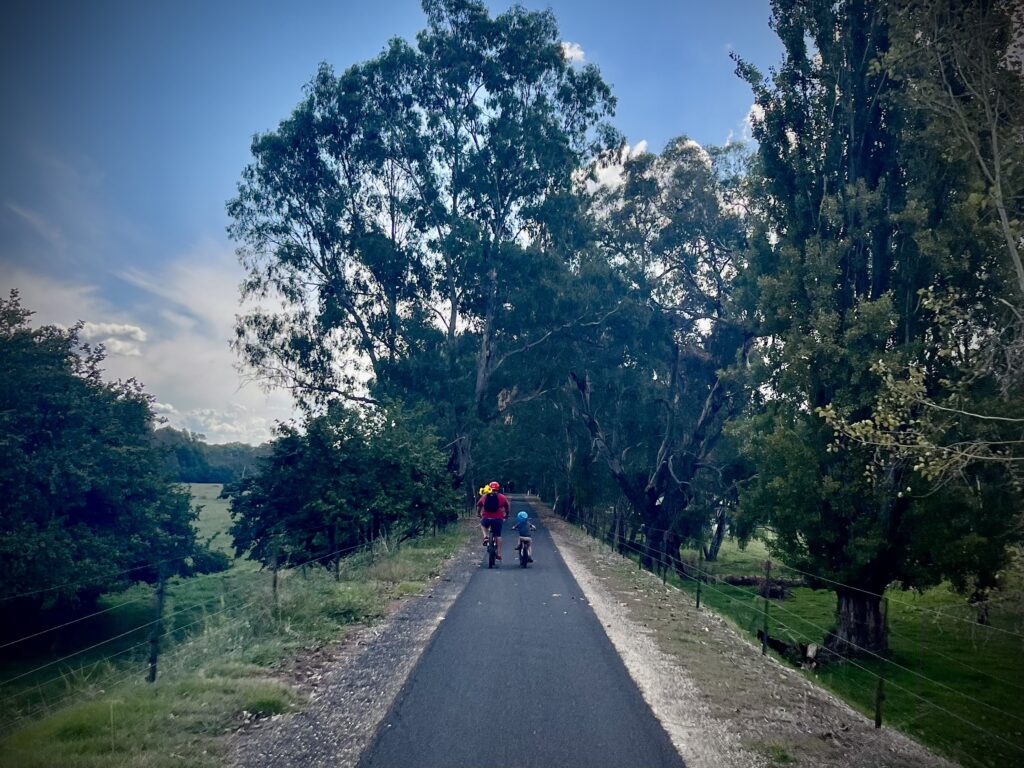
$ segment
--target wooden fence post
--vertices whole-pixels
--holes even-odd
[[[156,681],[159,650],[159,641],[162,631],[162,619],[164,610],[166,591],[166,574],[164,566],[160,566],[158,573],[158,581],[154,597],[155,619],[150,635],[149,644],[149,669],[147,675],[147,682],[152,683]]]

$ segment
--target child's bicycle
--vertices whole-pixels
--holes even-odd
[[[525,541],[521,538],[517,546],[519,553],[519,560],[522,568],[527,568],[529,562],[533,559],[529,557],[529,553],[531,542],[529,541]]]

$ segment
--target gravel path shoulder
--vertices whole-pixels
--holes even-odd
[[[479,551],[467,543],[446,564],[440,575],[423,594],[405,600],[386,620],[351,633],[342,644],[296,663],[289,677],[310,697],[307,706],[299,712],[253,723],[233,737],[232,763],[239,768],[301,768],[354,766],[374,736],[378,726],[458,594],[462,591],[472,570],[479,568]]]
[[[832,768],[919,767],[950,768],[954,765],[905,736],[888,729],[876,730],[870,720],[793,669],[765,655],[722,618],[706,609],[698,612],[690,595],[668,586],[550,513],[543,517],[562,555],[651,708],[662,723],[689,767],[790,765]]]

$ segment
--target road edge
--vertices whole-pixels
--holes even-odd
[[[428,648],[451,606],[467,584],[470,571],[479,566],[479,552],[475,537],[467,535],[467,541],[448,559],[432,584],[424,593],[407,598],[383,620],[352,632],[341,645],[306,706],[294,713],[256,723],[231,737],[230,765],[236,768],[305,768],[309,767],[354,768],[375,741],[380,727],[419,661]]]
[[[718,768],[725,765],[747,768],[760,768],[769,764],[762,757],[742,747],[738,739],[707,713],[698,688],[675,659],[662,651],[647,629],[628,618],[609,596],[589,568],[575,555],[574,544],[563,529],[564,523],[540,503],[531,498],[530,504],[545,510],[544,522],[556,545],[563,560],[582,591],[645,701],[661,725],[688,768]]]

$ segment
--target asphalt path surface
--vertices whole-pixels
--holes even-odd
[[[485,766],[620,768],[624,766],[682,768],[683,763],[638,690],[564,562],[556,552],[551,537],[530,510],[538,529],[534,534],[535,563],[522,570],[514,549],[517,537],[506,522],[504,563],[491,571],[486,567],[486,551],[480,546],[480,566],[453,605],[382,723],[376,738],[359,763],[362,768]],[[512,499],[513,516],[530,504]]]

